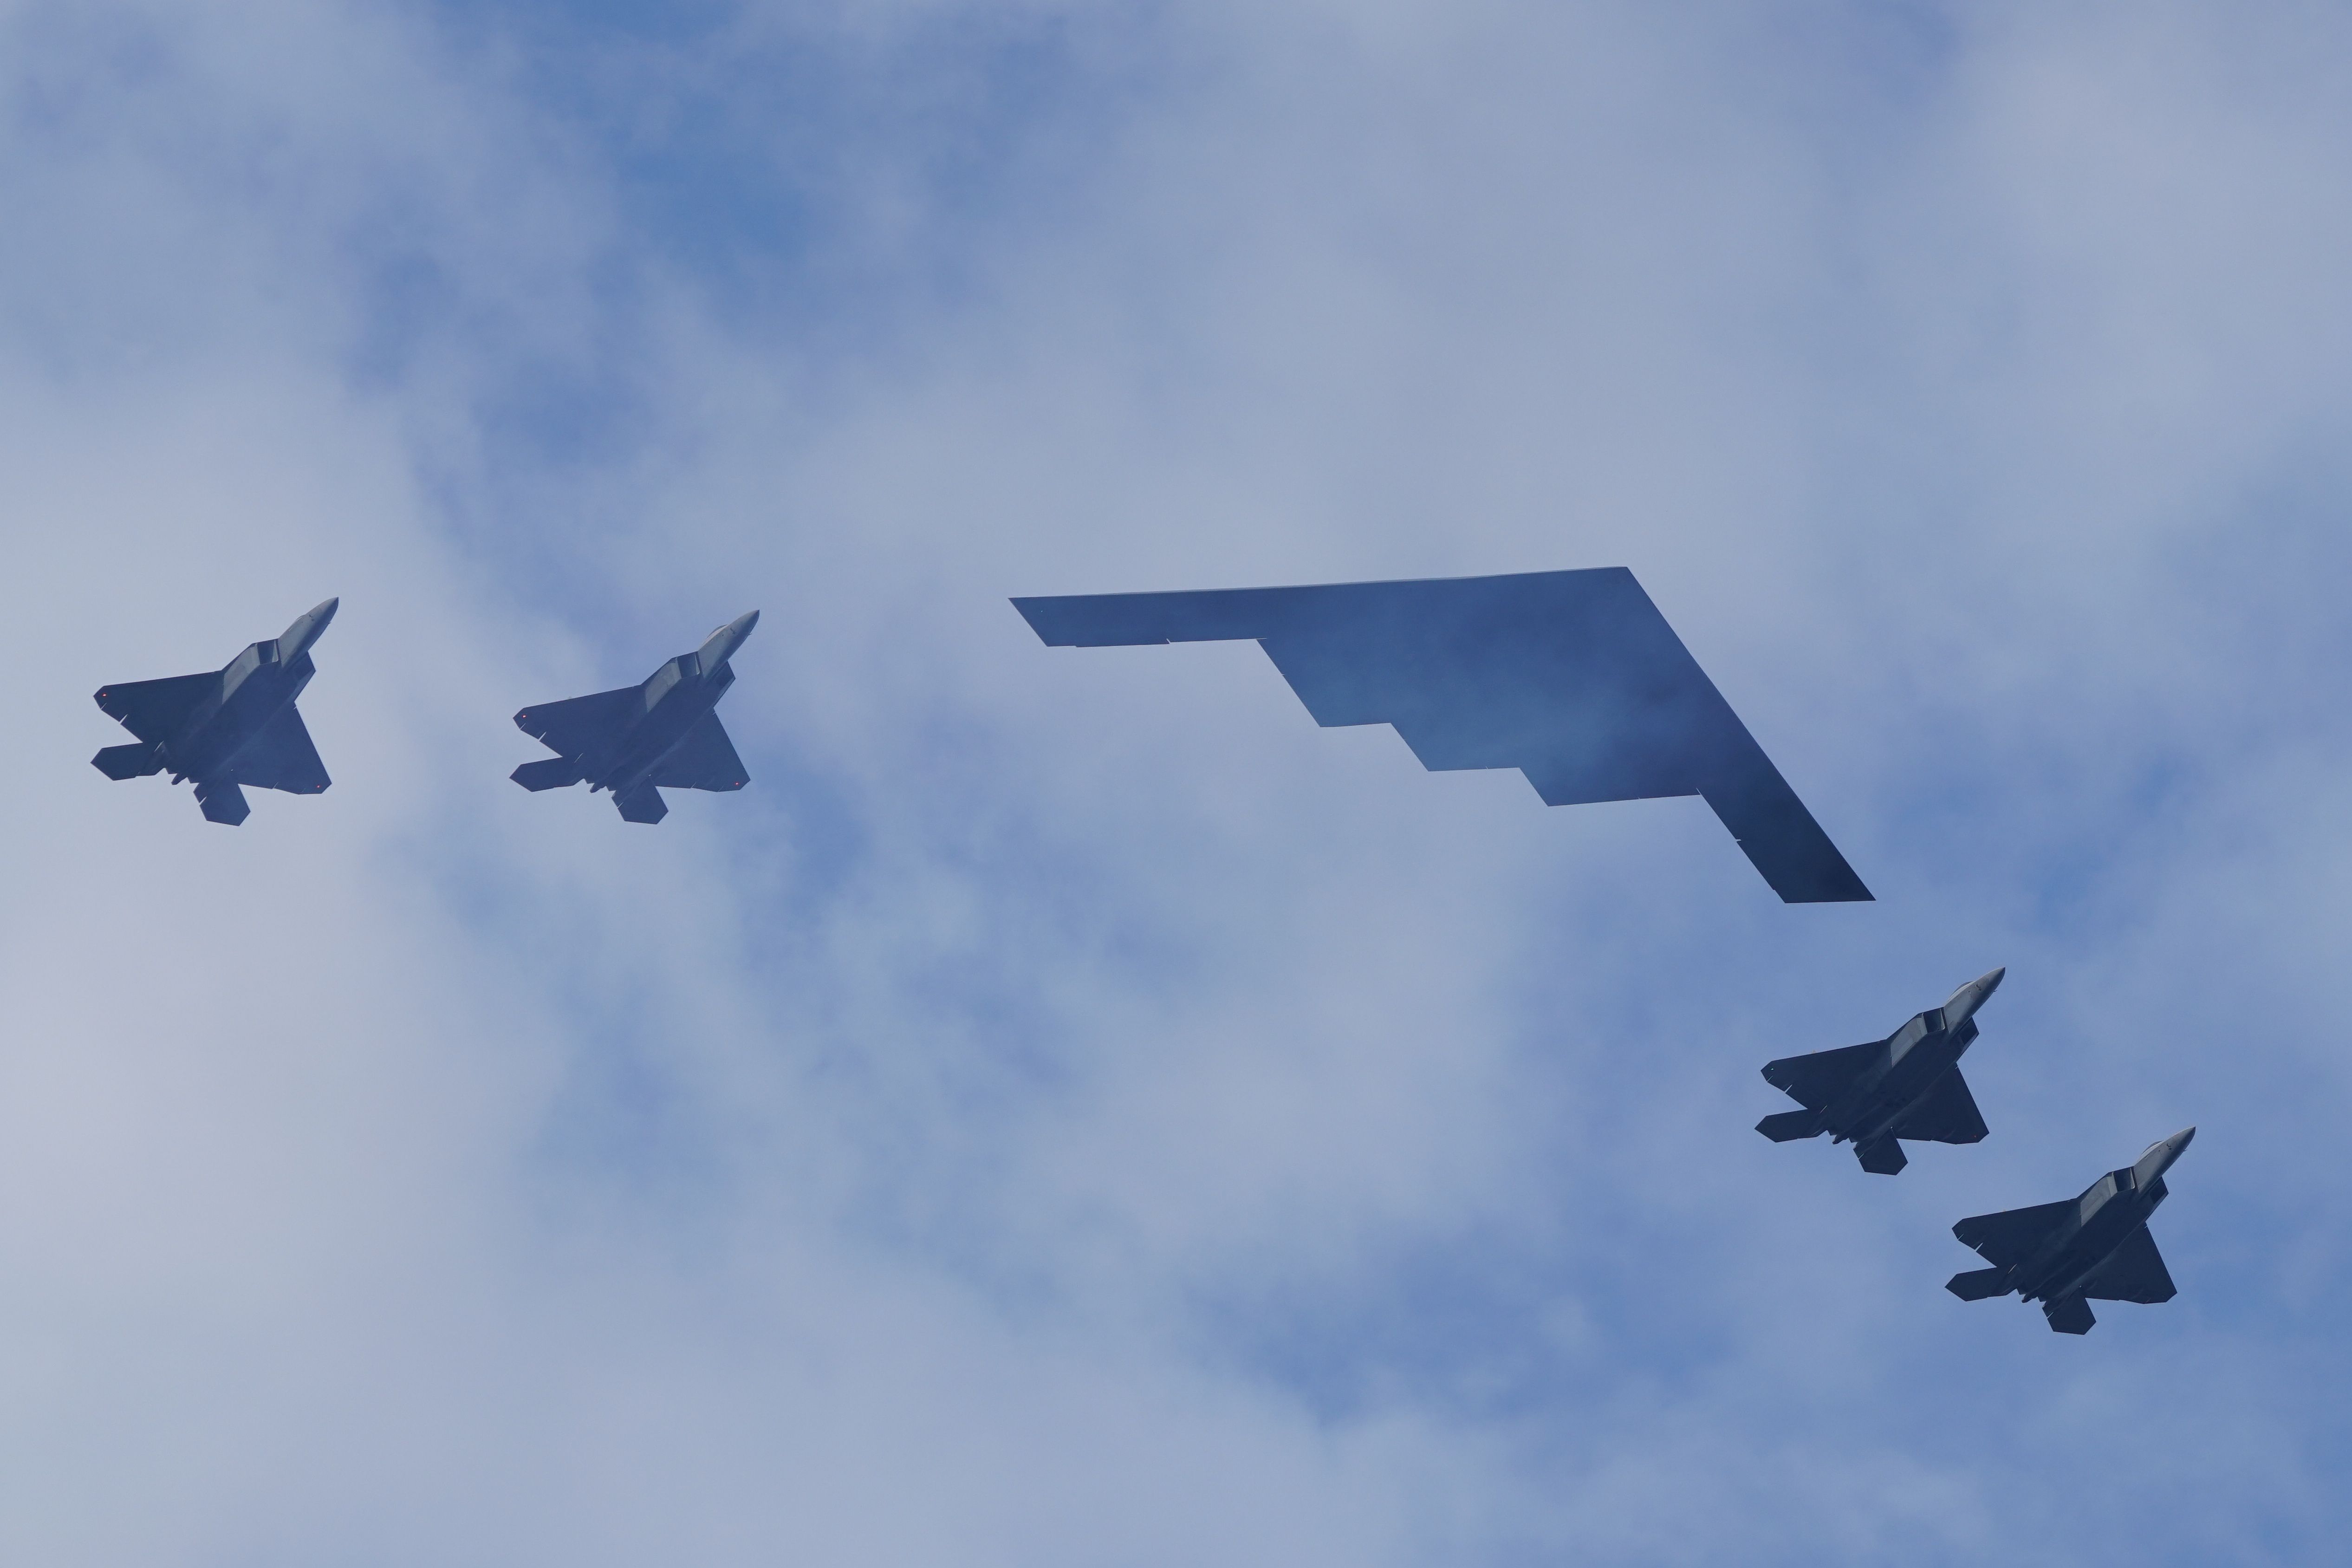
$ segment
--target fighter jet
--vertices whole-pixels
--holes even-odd
[[[736,679],[729,659],[759,621],[756,610],[714,630],[698,650],[665,662],[643,684],[528,708],[514,715],[517,726],[561,754],[520,765],[509,776],[523,788],[535,792],[590,782],[593,793],[608,789],[624,821],[656,825],[667,814],[658,788],[689,788],[723,793],[742,788],[749,775],[713,709]]]
[[[2053,1331],[2085,1334],[2095,1324],[2091,1299],[2155,1304],[2169,1300],[2178,1292],[2147,1227],[2148,1217],[2168,1194],[2163,1175],[2190,1142],[2196,1131],[2192,1126],[2150,1145],[2134,1164],[2107,1173],[2076,1199],[1967,1218],[1953,1226],[1955,1236],[1996,1267],[1955,1274],[1946,1288],[1965,1301],[2017,1292],[2026,1301],[2039,1300]]]
[[[230,826],[241,824],[250,813],[241,785],[306,794],[323,793],[331,782],[295,703],[317,670],[309,652],[336,614],[340,599],[331,598],[296,619],[278,639],[254,643],[219,671],[107,686],[94,694],[97,704],[137,737],[137,742],[101,749],[91,761],[100,771],[117,782],[169,770],[173,784],[193,779],[195,798],[205,819]]]
[[[1773,1142],[1810,1139],[1828,1131],[1835,1142],[1851,1141],[1864,1171],[1893,1175],[1908,1163],[1898,1139],[1963,1144],[1981,1141],[1989,1131],[1956,1063],[1979,1035],[1973,1016],[2000,985],[2006,969],[1999,968],[1958,988],[1943,1006],[1916,1015],[1885,1040],[1771,1061],[1761,1069],[1764,1078],[1806,1108],[1766,1116],[1756,1130]]]

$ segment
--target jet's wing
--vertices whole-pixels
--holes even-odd
[[[1820,1110],[1851,1083],[1853,1079],[1869,1067],[1885,1042],[1877,1041],[1770,1061],[1761,1070],[1763,1078],[1810,1110]]]
[[[165,740],[193,709],[219,688],[220,675],[215,671],[145,681],[112,684],[95,693],[96,703],[142,742],[152,743]]]
[[[2079,1200],[2070,1199],[2035,1206],[1964,1218],[1953,1226],[1955,1236],[1991,1263],[2001,1268],[2014,1267],[2029,1258],[2051,1232],[2069,1216],[2079,1213]]]
[[[1896,1138],[1967,1145],[1983,1140],[1989,1131],[1960,1072],[1956,1067],[1940,1076],[1919,1103],[1916,1104],[1892,1130]]]
[[[226,773],[237,784],[293,793],[320,793],[331,783],[297,708],[290,702],[281,708],[261,730],[236,754]]]
[[[723,792],[740,789],[748,782],[748,773],[715,711],[706,711],[656,764],[648,781],[656,786]]]
[[[1486,577],[1234,590],[1013,599],[1013,604],[1048,646],[1108,646],[1255,638],[1320,725],[1391,724],[1429,770],[1518,767],[1549,805],[1702,795],[1775,891],[1789,902],[1869,900],[1870,894],[1628,571],[1612,568]]]
[[[2093,1274],[2082,1291],[2089,1299],[2150,1304],[2168,1302],[2178,1291],[2147,1227],[2144,1224],[2136,1228]]]
[[[593,752],[620,733],[644,709],[643,689],[635,686],[537,705],[515,714],[516,726],[562,755],[577,759]]]

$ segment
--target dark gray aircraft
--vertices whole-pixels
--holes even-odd
[[[1518,767],[1549,805],[1696,795],[1706,799],[1773,889],[1787,902],[1870,900],[1872,896],[1628,571],[1613,568],[1484,577],[1215,591],[1020,598],[1012,602],[1046,645],[1091,647],[1255,638],[1321,726],[1390,722],[1431,771]]]
[[[295,620],[278,639],[254,643],[219,671],[107,686],[94,694],[97,704],[137,737],[137,743],[104,748],[91,761],[106,776],[120,781],[169,770],[173,784],[190,779],[205,818],[236,826],[250,814],[241,785],[306,794],[323,793],[331,782],[295,703],[316,671],[309,651],[335,616],[340,599],[331,598]]]
[[[517,726],[561,754],[518,766],[510,777],[527,790],[541,791],[590,782],[593,792],[609,789],[621,816],[627,821],[655,825],[667,814],[658,788],[688,788],[724,793],[743,788],[749,774],[715,712],[715,705],[736,679],[729,660],[760,618],[756,610],[713,631],[699,649],[663,663],[643,684],[528,708],[514,716]]]
[[[2006,969],[1999,968],[1958,988],[1943,1006],[1916,1015],[1885,1040],[1770,1061],[1761,1069],[1763,1077],[1806,1109],[1766,1116],[1756,1129],[1773,1142],[1810,1139],[1828,1131],[1834,1142],[1851,1141],[1864,1172],[1896,1174],[1908,1163],[1898,1139],[1963,1144],[1979,1142],[1989,1131],[1956,1063],[1979,1035],[1973,1016],[2000,985]]]
[[[2053,1331],[2085,1334],[2096,1322],[2088,1300],[2098,1300],[2155,1304],[2169,1300],[2178,1292],[2147,1227],[2148,1217],[2168,1194],[2163,1175],[2189,1145],[2195,1132],[2193,1126],[2150,1145],[2134,1164],[2110,1172],[2074,1200],[1965,1218],[1953,1226],[1955,1236],[1995,1266],[1955,1275],[1946,1288],[1966,1301],[2018,1292],[2026,1302],[2038,1300]]]

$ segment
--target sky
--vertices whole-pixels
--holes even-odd
[[[1079,0],[478,1],[0,0],[0,472],[5,475],[0,837],[0,1561],[113,1568],[434,1564],[1270,1564],[2329,1563],[2350,1528],[2344,1007],[2352,546],[2352,16],[2316,4]],[[1007,597],[1570,569],[1629,566],[1866,882],[1874,904],[1782,906],[1696,798],[1547,810],[1516,773],[1426,773],[1387,727],[1319,730],[1254,647],[1045,649]],[[106,781],[98,686],[211,668],[340,595],[302,709],[335,784],[219,829],[161,780]],[[753,782],[630,826],[601,797],[517,790],[519,708],[628,682],[756,607],[723,714]],[[2009,970],[1966,1068],[1992,1135],[1865,1177],[1843,1148],[1764,1142],[1765,1059],[1874,1038],[1995,964]],[[2015,1301],[1958,1303],[1956,1218],[2060,1198],[2194,1123],[2155,1231],[2180,1294],[2063,1338]]]

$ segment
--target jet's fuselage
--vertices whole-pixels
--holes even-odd
[[[1824,1121],[1833,1130],[1832,1142],[1851,1141],[1862,1145],[1885,1135],[1930,1094],[1942,1076],[1958,1063],[1979,1033],[1973,1016],[2000,985],[2006,969],[1997,969],[1958,988],[1943,1006],[1916,1014],[1885,1042],[1878,1063],[1858,1076],[1844,1092],[1824,1107]]]
[[[1971,1017],[1963,1017],[1956,1026],[1947,1026],[1946,1009],[1937,1008],[1916,1016],[1885,1042],[1879,1065],[1858,1077],[1846,1092],[1824,1109],[1831,1127],[1845,1130],[1832,1139],[1866,1142],[1885,1133],[1930,1092],[1943,1074],[1956,1064],[1979,1033]]]
[[[704,715],[709,713],[736,679],[730,664],[722,659],[707,673],[700,668],[698,654],[686,654],[664,663],[641,687],[643,704],[640,717],[619,735],[604,755],[586,759],[585,775],[593,789],[623,794],[647,779],[664,758]]]
[[[317,671],[307,648],[289,662],[280,658],[278,640],[253,643],[221,672],[219,689],[198,704],[162,747],[163,759],[176,782],[186,777],[207,778],[221,773],[282,709],[296,700]]]

